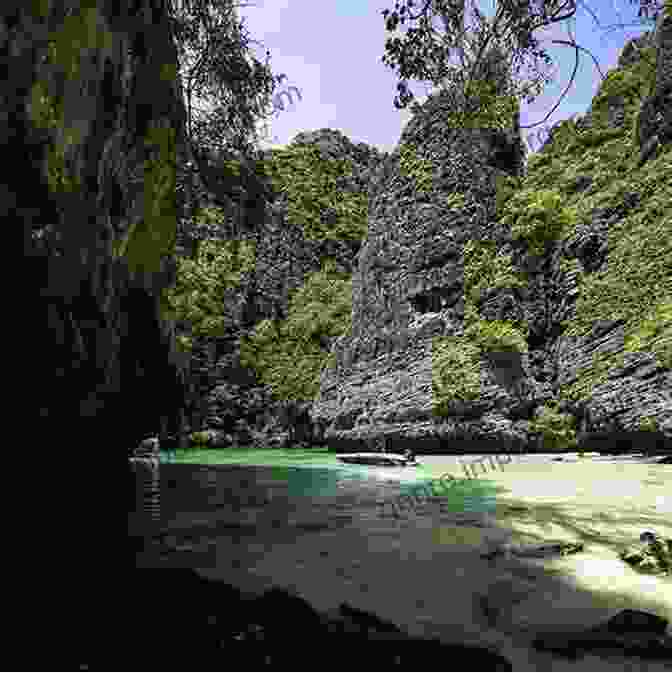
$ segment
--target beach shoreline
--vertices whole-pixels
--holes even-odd
[[[672,490],[672,467],[585,459],[578,464],[523,459],[483,476],[503,488],[494,513],[449,513],[427,505],[399,519],[378,517],[371,501],[361,501],[350,526],[300,536],[290,541],[259,545],[256,550],[238,549],[240,556],[233,559],[231,545],[218,546],[216,566],[198,569],[205,576],[229,582],[244,590],[259,591],[277,585],[301,596],[319,610],[333,613],[342,601],[389,620],[412,635],[496,647],[519,670],[667,670],[665,662],[645,662],[637,659],[588,655],[575,662],[531,648],[531,641],[536,633],[594,626],[627,608],[643,610],[672,621],[672,583],[664,578],[643,576],[618,559],[617,547],[633,542],[645,528],[672,538],[669,494]],[[553,559],[502,558],[488,561],[481,557],[482,552],[499,544],[549,540],[582,540],[585,552]],[[426,474],[459,473],[462,456],[420,456]]]

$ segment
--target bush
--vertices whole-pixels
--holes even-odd
[[[575,448],[577,445],[574,417],[570,414],[561,413],[547,405],[545,405],[538,410],[535,418],[530,421],[529,428],[531,433],[540,433],[542,438],[544,449]]]

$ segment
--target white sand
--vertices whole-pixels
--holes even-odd
[[[638,574],[617,558],[618,548],[636,543],[642,530],[652,530],[665,537],[672,537],[672,467],[585,459],[572,463],[515,462],[488,472],[487,478],[510,491],[497,497],[497,511],[488,526],[479,525],[478,515],[461,517],[428,506],[421,512],[405,514],[403,519],[381,518],[372,502],[360,506],[352,524],[341,529],[305,534],[292,541],[248,547],[240,558],[244,567],[232,570],[233,548],[223,540],[217,542],[217,568],[202,569],[204,575],[222,578],[250,591],[277,584],[297,592],[321,610],[335,610],[342,601],[392,621],[414,635],[493,646],[513,662],[514,670],[593,671],[672,670],[672,662],[646,662],[633,658],[587,656],[574,661],[533,650],[529,642],[536,632],[593,626],[626,608],[646,610],[672,621],[672,580]],[[553,540],[583,541],[585,552],[550,560],[511,558],[481,559],[479,553],[502,541],[537,542]],[[424,467],[437,477],[449,471],[457,477],[464,474],[457,457],[420,457]],[[487,618],[482,609],[484,599],[492,617]],[[528,506],[528,513],[510,508]]]

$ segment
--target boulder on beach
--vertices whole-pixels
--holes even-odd
[[[648,574],[672,574],[672,539],[661,539],[656,533],[645,531],[641,534],[639,545],[629,547],[619,553],[619,557],[634,569],[640,572]]]
[[[669,624],[667,619],[640,610],[623,610],[603,624],[583,631],[555,633],[540,635],[532,642],[535,649],[551,651],[573,659],[597,650],[614,650],[627,655],[650,659],[660,659],[672,661],[672,637],[669,633]]]

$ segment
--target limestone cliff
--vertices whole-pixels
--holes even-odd
[[[226,214],[207,234],[207,239],[238,240],[252,243],[255,253],[254,267],[242,275],[240,282],[228,288],[222,306],[225,325],[221,334],[194,339],[190,357],[192,381],[197,392],[189,423],[194,443],[212,446],[246,445],[255,441],[290,443],[312,440],[307,413],[317,389],[320,357],[327,356],[332,340],[343,331],[345,323],[320,331],[316,320],[310,320],[314,333],[298,328],[296,306],[333,292],[327,287],[350,277],[366,230],[366,210],[371,178],[384,156],[362,143],[355,144],[338,131],[326,129],[297,135],[285,150],[261,152],[260,160],[268,170],[269,200],[263,213],[248,217],[242,226],[240,209],[228,209],[213,194],[207,203]],[[307,377],[314,379],[309,390],[284,385],[300,364],[295,357],[290,372],[282,372],[282,383],[274,385],[273,367],[300,336],[304,362],[309,363]],[[274,353],[267,348],[252,364],[250,357],[241,365],[241,349],[248,345],[271,324],[285,331]],[[213,164],[213,175],[224,175],[225,168],[221,161]]]
[[[92,2],[26,2],[14,10],[3,8],[3,48],[13,62],[4,105],[3,146],[13,148],[12,171],[5,186],[13,197],[9,217],[24,230],[24,250],[35,334],[45,334],[30,363],[40,375],[32,403],[42,424],[49,426],[49,435],[76,426],[116,428],[120,456],[165,418],[177,418],[182,396],[182,366],[171,336],[172,326],[161,319],[159,308],[160,293],[174,278],[174,243],[176,232],[174,205],[176,150],[183,134],[184,110],[175,77],[176,55],[162,3],[116,3]],[[137,413],[130,391],[143,401],[143,413]]]
[[[0,88],[0,140],[5,158],[0,186],[4,228],[23,232],[23,265],[12,265],[17,279],[8,293],[17,304],[14,355],[25,394],[13,385],[9,397],[15,406],[7,417],[20,435],[8,447],[31,472],[23,490],[30,501],[30,540],[13,542],[24,570],[30,568],[21,600],[31,605],[31,628],[40,644],[22,656],[49,656],[49,666],[59,667],[64,649],[79,650],[70,667],[87,662],[86,652],[110,646],[99,641],[112,631],[100,613],[119,614],[118,598],[123,598],[123,571],[131,556],[126,554],[125,507],[129,494],[127,478],[129,450],[163,423],[176,431],[184,395],[183,363],[175,349],[172,325],[161,318],[160,295],[174,279],[175,206],[175,167],[181,152],[185,114],[176,78],[177,58],[164,1],[156,0],[38,0],[3,3],[0,12],[0,42],[4,76]],[[66,614],[77,620],[63,633]]]
[[[585,446],[662,449],[672,443],[672,314],[672,77],[672,17],[660,15],[655,33],[625,47],[618,68],[608,74],[584,119],[559,125],[539,155],[531,158],[526,175],[521,168],[516,124],[503,131],[489,128],[453,129],[446,121],[452,112],[445,92],[432,96],[405,129],[397,148],[386,161],[369,213],[367,238],[360,251],[353,279],[351,332],[342,335],[331,347],[336,363],[321,372],[320,391],[310,412],[313,421],[326,429],[324,441],[335,449],[358,448],[376,441],[399,448],[411,445],[421,450],[491,450]]]

